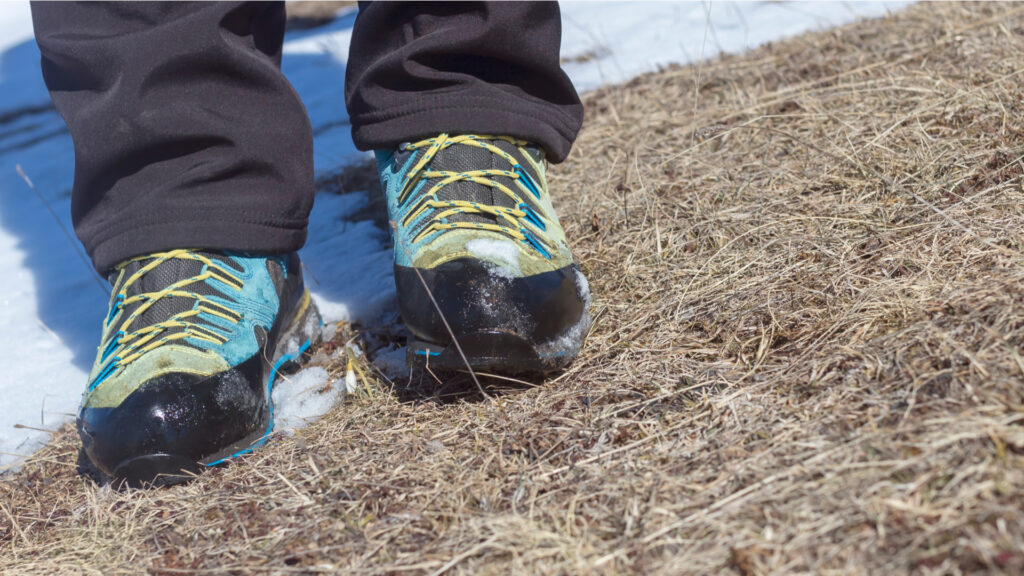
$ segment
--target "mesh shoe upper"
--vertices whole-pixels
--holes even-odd
[[[443,134],[437,137],[401,146],[397,152],[377,152],[378,167],[388,200],[389,213],[395,225],[395,260],[398,265],[429,269],[462,257],[471,257],[491,264],[499,272],[512,277],[528,276],[562,268],[573,262],[564,234],[550,202],[544,174],[543,153],[526,142],[504,137]]]
[[[133,259],[119,265],[112,276],[113,289],[109,311],[104,323],[102,339],[83,400],[83,408],[114,407],[147,381],[168,373],[184,373],[200,376],[220,373],[256,354],[265,342],[279,309],[278,289],[287,273],[284,257],[262,257],[183,250],[175,250]]]

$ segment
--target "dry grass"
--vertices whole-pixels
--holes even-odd
[[[588,122],[569,161],[553,171],[552,185],[579,257],[593,282],[597,322],[582,358],[568,373],[541,386],[483,399],[426,383],[374,382],[317,425],[181,488],[116,493],[75,474],[76,441],[68,429],[0,487],[0,568],[15,573],[304,573],[335,570],[353,574],[464,573],[939,573],[1024,571],[1024,177],[1024,7],[1008,4],[922,4],[892,18],[806,36],[696,67],[674,68],[587,96]]]
[[[337,12],[343,8],[355,6],[357,1],[351,0],[318,0],[314,1],[306,0],[292,1],[286,3],[287,22],[286,26],[288,30],[294,30],[314,28],[331,22]]]

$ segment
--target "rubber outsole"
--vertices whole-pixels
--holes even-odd
[[[407,344],[407,363],[413,367],[435,369],[445,371],[465,370],[468,364],[475,371],[488,371],[507,375],[526,374],[544,375],[564,369],[574,360],[575,354],[564,354],[544,357],[538,348],[517,334],[505,332],[488,331],[469,334],[457,338],[463,353],[453,344],[445,345],[412,339]]]

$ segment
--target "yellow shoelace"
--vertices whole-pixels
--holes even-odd
[[[421,228],[411,241],[415,242],[434,231],[457,229],[485,230],[499,233],[532,245],[547,257],[551,257],[548,250],[523,224],[528,224],[540,232],[547,229],[543,219],[512,189],[493,178],[506,177],[517,183],[524,193],[532,194],[539,199],[541,194],[540,188],[515,158],[486,140],[502,140],[519,147],[529,145],[525,141],[499,136],[466,135],[452,136],[442,134],[436,137],[405,145],[404,149],[410,151],[425,149],[421,157],[406,175],[398,200],[399,205],[404,204],[415,187],[423,179],[441,179],[421,195],[417,205],[407,213],[402,222],[406,226],[427,211],[435,210],[428,225]],[[510,170],[484,169],[461,172],[425,169],[438,152],[455,145],[464,145],[480,148],[505,159],[511,166]],[[515,208],[458,200],[439,200],[437,194],[443,187],[457,182],[473,182],[492,188],[508,196],[514,204]],[[470,222],[446,222],[445,219],[456,214],[477,214],[490,215],[507,224]]]
[[[170,342],[190,338],[206,341],[215,344],[223,344],[228,338],[220,333],[189,321],[203,312],[236,324],[241,319],[241,315],[203,295],[187,290],[187,286],[213,278],[237,290],[243,289],[243,282],[228,269],[214,260],[190,250],[174,250],[147,255],[126,261],[117,267],[118,279],[114,286],[120,286],[107,319],[108,325],[118,319],[125,308],[133,304],[141,303],[120,325],[106,346],[103,359],[111,355],[114,350],[121,349],[117,359],[112,364],[127,365],[144,354]],[[205,265],[204,271],[197,275],[179,280],[158,291],[140,293],[127,297],[127,290],[146,274],[171,259],[199,261]],[[199,305],[189,310],[178,313],[167,319],[132,331],[128,329],[136,319],[163,299],[171,297],[182,297],[200,301]],[[132,262],[149,261],[125,280],[126,268]],[[176,328],[182,330],[168,334],[163,333]]]

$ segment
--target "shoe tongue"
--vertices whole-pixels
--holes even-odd
[[[179,281],[196,276],[202,273],[204,265],[201,261],[196,260],[172,258],[162,262],[155,267],[146,272],[129,287],[126,292],[127,297],[145,293],[156,293]],[[129,325],[128,330],[133,331],[156,323],[165,321],[177,314],[190,310],[195,306],[195,299],[190,297],[176,296],[165,296],[155,302]],[[205,295],[215,295],[220,294],[205,282],[193,282],[181,288],[185,291]],[[125,268],[125,279],[129,278],[145,266],[151,263],[154,259],[146,259],[129,263]],[[126,306],[122,318],[126,318],[146,302],[137,302]],[[202,253],[206,256],[223,262],[228,259],[220,254]]]
[[[431,162],[430,169],[460,172],[489,169],[511,170],[512,166],[507,160],[483,148],[469,145],[455,145],[439,152]],[[444,186],[438,193],[438,200],[458,200],[474,202],[489,205],[513,208],[516,204],[510,196],[490,187],[470,181],[459,181]],[[492,223],[496,222],[496,217],[490,215],[474,214],[458,214],[448,217],[449,221],[458,222],[469,222]],[[518,158],[520,154],[514,145],[504,140],[493,140],[487,142]],[[490,178],[515,191],[519,190],[512,179],[504,176]],[[436,179],[426,183],[428,187],[436,183]]]

